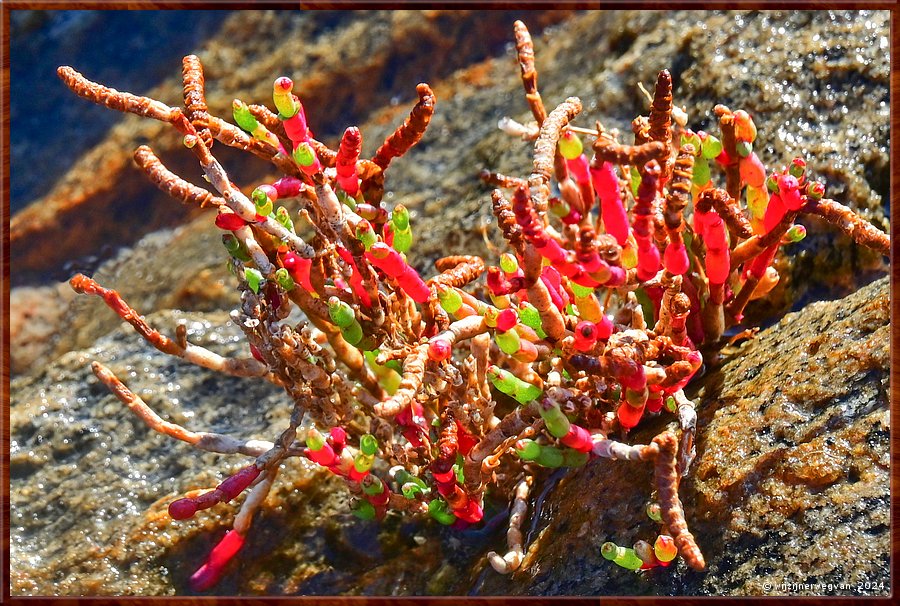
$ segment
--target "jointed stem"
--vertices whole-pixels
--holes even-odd
[[[205,348],[190,344],[183,346],[155,330],[132,308],[124,301],[117,291],[104,288],[92,279],[78,273],[69,283],[76,292],[98,296],[104,299],[107,305],[124,320],[133,326],[136,331],[148,342],[161,352],[181,358],[196,365],[235,376],[248,377],[266,377],[270,371],[266,365],[252,358],[225,358]]]

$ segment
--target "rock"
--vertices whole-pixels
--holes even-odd
[[[647,113],[649,104],[637,88],[639,82],[651,91],[659,69],[670,68],[674,83],[673,102],[687,109],[690,128],[718,132],[712,108],[718,103],[750,111],[758,128],[757,151],[769,170],[781,169],[796,154],[806,157],[811,176],[827,181],[826,193],[887,231],[888,119],[888,66],[881,48],[889,42],[887,13],[758,12],[754,13],[636,12],[589,12],[576,16],[534,39],[539,88],[548,111],[573,94],[582,99],[585,108],[575,123],[589,128],[599,119],[607,129],[617,128],[629,142],[633,117]],[[412,257],[421,269],[442,254],[491,254],[488,245],[504,247],[490,210],[489,187],[473,185],[472,178],[485,168],[513,176],[527,176],[531,171],[531,145],[515,140],[493,127],[505,115],[522,122],[531,121],[514,58],[507,55],[470,67],[435,87],[439,103],[428,134],[404,162],[397,162],[388,170],[387,189],[396,193],[387,203],[403,203],[412,211],[414,228],[432,234],[433,248],[417,246]],[[766,303],[753,305],[747,313],[757,322],[820,298],[843,296],[887,271],[884,257],[854,245],[830,225],[806,216],[798,221],[808,227],[807,239],[788,248],[788,260],[778,264],[782,279]],[[400,117],[362,128],[367,141],[379,142]],[[724,179],[715,167],[713,179]]]
[[[13,288],[10,292],[10,314],[8,319],[10,335],[10,373],[14,375],[42,366],[52,354],[61,336],[60,331],[65,313],[75,295],[73,291],[65,285],[58,284],[45,286]]]
[[[888,280],[883,279],[842,301],[814,304],[799,314],[791,314],[744,345],[703,381],[699,394],[698,456],[680,491],[689,524],[707,558],[708,572],[692,572],[680,561],[670,568],[635,575],[601,558],[599,548],[607,539],[623,545],[654,539],[659,530],[643,513],[653,487],[649,465],[596,460],[545,485],[539,516],[530,504],[525,564],[510,577],[489,570],[484,553],[505,548],[504,516],[500,513],[489,531],[451,532],[429,524],[391,518],[383,526],[357,521],[348,513],[346,492],[334,477],[296,462],[285,468],[264,510],[259,514],[238,567],[232,567],[215,591],[224,594],[434,594],[583,595],[592,594],[727,595],[820,594],[824,591],[778,589],[781,583],[850,583],[852,589],[832,593],[858,595],[857,584],[889,578]],[[123,326],[88,349],[67,354],[36,376],[15,380],[11,387],[12,594],[185,594],[188,578],[231,522],[235,507],[220,505],[188,522],[173,522],[164,511],[169,503],[187,490],[212,487],[242,464],[237,457],[218,457],[151,433],[89,374],[91,358],[107,364],[160,414],[189,427],[271,439],[288,415],[285,394],[261,381],[224,378],[161,355]],[[225,355],[240,355],[244,348],[224,313],[188,314],[165,312],[149,316],[149,323],[169,333],[178,318],[188,321],[189,339]],[[645,443],[664,426],[658,421],[640,430],[634,440]]]
[[[716,595],[743,596],[804,595],[887,595],[890,591],[890,430],[888,388],[890,361],[890,283],[886,277],[842,300],[816,303],[789,315],[734,351],[716,371],[704,377],[695,400],[698,404],[697,457],[680,490],[688,524],[707,560],[706,572],[691,571],[679,557],[675,566],[635,574],[601,558],[600,546],[608,540],[627,547],[639,540],[654,541],[660,530],[644,513],[653,486],[651,465],[598,459],[579,470],[570,471],[547,497],[522,569],[509,577],[487,572],[477,593],[487,595]],[[634,435],[634,442],[646,443],[665,426],[660,421]],[[475,578],[484,568],[479,562],[468,577]],[[818,584],[809,588],[792,588],[790,584]],[[502,549],[502,537],[494,548]]]
[[[13,567],[12,594],[78,594],[163,595],[186,591],[186,579],[201,563],[234,517],[234,507],[220,505],[186,522],[172,522],[166,511],[169,502],[187,490],[212,488],[246,462],[243,457],[227,457],[201,452],[149,430],[92,376],[89,365],[93,358],[110,367],[129,387],[165,418],[186,426],[246,437],[273,438],[288,419],[289,405],[282,390],[263,381],[222,377],[165,356],[149,347],[126,325],[97,341],[94,348],[67,354],[35,376],[14,381],[12,392],[10,477],[12,486]],[[276,497],[263,525],[282,537],[307,532],[306,539],[288,542],[299,562],[307,551],[305,545],[314,538],[335,533],[317,517],[286,516],[305,507],[304,502],[314,501],[316,510],[345,524],[350,517],[342,492],[325,490],[335,482],[298,464],[288,466],[285,476],[297,476],[275,491]],[[206,315],[163,312],[148,316],[149,323],[171,333],[177,320],[187,321],[189,339],[225,355],[247,355],[246,345],[224,311]],[[248,545],[250,554],[265,548],[272,538],[265,529]]]
[[[100,112],[89,103],[72,103],[71,93],[55,76],[56,68],[63,63],[80,66],[100,81],[116,82],[115,87],[140,94],[172,75],[169,66],[181,61],[181,53],[199,47],[220,28],[231,11],[158,11],[150,19],[147,12],[121,11],[106,13],[96,10],[21,10],[10,16],[10,163],[17,169],[10,174],[10,209],[14,214],[31,202],[46,195],[54,180],[66,171],[86,151],[101,141],[120,116],[114,112]],[[182,27],[188,18],[191,27]],[[145,52],[151,46],[155,52]]]
[[[222,230],[216,228],[208,216],[203,216],[174,229],[154,232],[144,237],[132,248],[124,250],[94,271],[86,272],[104,285],[115,285],[126,301],[141,313],[146,314],[161,310],[208,311],[233,309],[237,304],[239,297],[223,257]],[[56,354],[86,347],[117,326],[121,320],[117,315],[105,309],[98,311],[95,306],[97,300],[79,296],[68,308],[65,319],[70,328],[61,338],[56,349]]]
[[[12,595],[182,595],[192,593],[187,582],[231,524],[237,507],[221,504],[186,521],[173,521],[167,514],[168,504],[189,490],[209,490],[249,461],[244,457],[204,453],[148,429],[91,375],[90,362],[95,359],[108,366],[162,417],[185,426],[247,438],[274,439],[287,423],[290,401],[282,390],[261,380],[226,377],[163,355],[142,340],[125,323],[87,349],[70,352],[35,374],[14,380],[11,386],[10,448]],[[286,464],[241,553],[241,565],[231,567],[213,592],[225,594],[419,593],[430,581],[431,574],[445,565],[440,528],[394,517],[381,524],[359,521],[350,513],[346,488],[335,476],[302,460],[292,459]],[[248,355],[243,336],[224,312],[197,313],[161,312],[147,316],[149,324],[171,335],[177,322],[186,321],[189,341],[228,356]],[[447,542],[458,544],[460,539],[443,532]]]
[[[887,12],[704,13],[592,12],[576,15],[540,36],[541,28],[565,17],[566,13],[539,11],[520,15],[534,31],[541,92],[548,107],[575,93],[585,99],[584,126],[599,118],[606,127],[628,132],[631,119],[648,108],[635,84],[651,85],[659,68],[669,67],[675,78],[675,102],[688,108],[691,126],[713,131],[712,108],[720,102],[750,110],[758,126],[761,158],[771,166],[780,166],[796,153],[808,154],[810,174],[827,179],[827,192],[886,230],[888,140],[886,55],[878,50],[887,40]],[[266,101],[272,65],[287,73],[305,56],[319,57],[300,82],[313,127],[333,136],[357,118],[363,119],[364,154],[371,154],[409,111],[413,85],[418,78],[432,80],[439,101],[432,125],[419,145],[388,169],[386,204],[404,203],[410,210],[417,239],[409,260],[428,274],[435,259],[447,253],[493,255],[489,246],[503,246],[489,208],[489,189],[476,179],[483,167],[514,175],[527,175],[531,171],[530,146],[498,131],[496,121],[505,114],[526,122],[529,118],[513,53],[482,60],[465,25],[477,17],[437,11],[418,16],[402,11],[396,14],[372,13],[365,19],[316,14],[322,23],[274,13],[240,13],[201,54],[206,66],[209,106],[226,117],[232,97]],[[36,266],[64,281],[77,271],[90,271],[122,241],[132,242],[155,227],[184,222],[191,213],[158,191],[130,165],[130,149],[148,139],[171,167],[189,178],[198,173],[195,158],[179,148],[178,136],[154,122],[130,116],[80,162],[48,197],[12,219],[13,283],[32,281]],[[843,296],[887,270],[885,258],[859,246],[817,218],[802,218],[810,234],[776,262],[783,279],[765,301],[751,303],[747,315],[755,323],[820,298]],[[169,251],[160,261],[181,260],[177,271],[157,270],[138,256],[130,275],[103,275],[144,313],[166,308],[164,302],[185,309],[213,309],[199,285],[207,282],[218,298],[226,275],[206,243],[215,236],[206,213],[173,233],[171,243],[156,235],[147,256]],[[367,105],[357,98],[359,87],[337,87],[352,111],[329,97],[326,86],[344,64],[356,64],[367,51],[357,39],[368,25],[371,34],[390,24],[402,31],[442,46],[441,26],[460,35],[465,58],[476,62],[442,79],[434,79],[462,64],[446,59],[432,73],[414,49],[383,44],[372,61],[371,74],[382,73],[387,63],[410,62],[410,81],[387,81]],[[270,169],[254,160],[246,161],[216,146],[233,179],[249,191]],[[109,314],[101,332],[83,332],[79,325],[50,355],[87,345],[111,326]],[[147,93],[174,104],[180,99],[180,79],[174,77]],[[152,294],[161,271],[174,292],[183,292],[185,301],[175,302],[169,294]],[[271,41],[243,34],[241,27],[272,31]],[[296,28],[306,45],[283,42]],[[511,41],[512,12],[505,23],[505,41]],[[72,259],[91,252],[93,264]],[[75,194],[82,187],[107,193]],[[389,106],[375,110],[376,102],[391,99]],[[349,46],[341,54],[327,49]],[[243,54],[228,48],[240,43]],[[482,25],[493,33],[496,22]],[[117,211],[101,210],[114,202]],[[245,60],[237,71],[237,56]]]
[[[516,11],[430,11],[238,11],[225,20],[217,34],[195,51],[204,63],[210,111],[231,121],[231,103],[234,98],[271,105],[272,82],[277,75],[288,74],[295,79],[315,134],[331,141],[347,126],[363,122],[370,112],[397,99],[415,97],[415,84],[426,79],[433,81],[502,49],[508,42]],[[169,169],[201,185],[196,158],[183,149],[180,135],[164,124],[128,115],[119,121],[100,142],[83,153],[66,174],[50,175],[44,169],[49,164],[62,170],[58,162],[43,163],[23,154],[16,155],[15,173],[25,172],[28,166],[41,166],[39,181],[46,193],[16,215],[10,222],[11,255],[17,270],[13,280],[17,284],[62,280],[57,269],[66,263],[99,253],[98,243],[117,246],[133,244],[142,234],[179,224],[197,211],[178,206],[156,188],[132,162],[133,149],[148,141]],[[174,106],[182,106],[181,57],[175,57],[163,82],[153,87],[126,87],[127,79],[117,79],[114,71],[106,81],[86,65],[72,65],[85,76],[114,88],[144,94]],[[236,183],[249,184],[272,174],[272,167],[261,162],[237,160],[241,154],[217,145],[216,153]],[[78,104],[110,119],[117,114],[66,93],[57,102],[65,107]],[[536,30],[565,18],[572,11],[538,11],[534,13]],[[43,78],[56,81],[55,65],[44,68]],[[65,146],[54,153],[72,153]],[[79,123],[76,113],[68,122]],[[28,149],[27,135],[20,136]],[[150,13],[153,24],[160,18]]]

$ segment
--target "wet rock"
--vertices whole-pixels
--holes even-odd
[[[231,101],[237,97],[252,103],[271,103],[272,80],[284,73],[293,77],[315,134],[328,141],[339,135],[347,125],[362,123],[372,111],[396,100],[414,97],[416,83],[440,78],[461,67],[499,52],[508,42],[510,28],[517,11],[238,11],[223,21],[217,34],[201,45],[183,47],[199,55],[204,64],[210,111],[231,121]],[[150,142],[162,161],[173,171],[202,186],[195,157],[183,149],[180,135],[166,125],[129,115],[116,123],[104,138],[82,153],[69,171],[59,177],[45,173],[45,165],[24,153],[15,156],[14,172],[19,173],[40,165],[40,197],[10,220],[11,255],[17,268],[13,281],[17,284],[62,279],[54,273],[59,265],[97,253],[100,244],[131,245],[143,234],[180,223],[196,212],[176,204],[156,189],[132,162],[131,154],[140,144]],[[174,106],[182,105],[181,61],[175,57],[163,82],[153,87],[127,87],[127,79],[117,79],[115,71],[107,70],[108,78],[101,77],[87,65],[72,65],[89,78],[115,88],[144,94]],[[216,154],[236,183],[249,184],[273,173],[271,167],[259,161],[246,162],[241,153],[217,145]],[[112,119],[117,112],[97,107],[68,93],[57,102],[65,107],[80,105]],[[535,29],[564,19],[571,11],[535,11]],[[44,68],[43,78],[56,82],[56,65]],[[148,12],[147,24],[157,23],[160,14]],[[71,154],[64,146],[55,154]],[[25,132],[19,141],[29,147]],[[77,113],[67,123],[79,123]]]
[[[488,572],[479,588],[479,594],[540,595],[887,595],[889,591],[890,518],[889,379],[890,308],[889,281],[885,278],[840,301],[814,303],[799,313],[791,314],[730,354],[719,369],[705,377],[695,399],[698,405],[697,457],[680,490],[688,524],[707,560],[707,571],[693,572],[679,558],[674,566],[642,573],[629,572],[600,557],[600,545],[609,540],[628,547],[638,540],[654,541],[660,530],[644,513],[653,486],[650,465],[596,459],[580,470],[570,471],[545,501],[522,569],[508,577]],[[663,419],[635,434],[634,441],[645,443],[665,427]],[[820,584],[815,588],[791,588],[792,584]],[[470,580],[482,571],[481,564],[471,571]]]
[[[224,594],[548,594],[757,595],[819,593],[778,587],[783,583],[849,583],[853,589],[832,594],[860,595],[856,584],[888,578],[890,461],[888,397],[889,283],[885,278],[844,300],[814,304],[769,328],[731,354],[699,389],[698,456],[680,491],[688,521],[709,564],[706,572],[689,571],[680,560],[670,568],[635,575],[601,558],[599,548],[607,539],[623,545],[654,539],[659,530],[643,512],[653,486],[649,465],[597,460],[546,485],[538,516],[531,501],[527,533],[528,554],[520,571],[505,577],[490,570],[483,554],[505,548],[502,511],[490,531],[452,532],[432,524],[391,518],[381,526],[356,520],[348,512],[346,491],[334,477],[294,461],[286,467],[256,522],[241,556],[214,591]],[[15,380],[11,387],[11,545],[13,594],[188,594],[187,579],[232,522],[234,506],[220,505],[187,522],[174,522],[166,515],[167,504],[188,490],[211,488],[243,464],[238,458],[202,453],[148,431],[87,370],[92,358],[105,363],[164,417],[191,427],[271,440],[288,418],[286,395],[261,381],[221,377],[159,354],[123,325],[89,349],[66,354],[39,374]],[[242,355],[245,346],[225,313],[161,312],[148,317],[151,324],[170,333],[178,320],[188,321],[189,339],[225,355]],[[669,419],[661,419],[638,431],[633,440],[647,443]]]
[[[8,319],[10,335],[10,373],[14,375],[39,367],[54,357],[52,354],[60,337],[60,328],[63,324],[63,318],[75,294],[71,289],[63,284],[36,287],[21,287],[10,290],[10,314]]]
[[[102,284],[115,287],[131,306],[144,315],[161,310],[208,311],[233,309],[239,301],[238,293],[233,286],[233,277],[228,271],[221,238],[223,232],[214,225],[209,214],[171,230],[163,230],[146,235],[133,248],[125,249],[94,271],[86,272]],[[66,319],[71,327],[61,339],[57,349],[57,354],[89,346],[97,339],[119,325],[121,319],[110,310],[96,308],[97,300],[87,297],[77,297],[67,311]]]
[[[673,75],[675,104],[687,108],[690,128],[719,132],[712,109],[717,104],[749,110],[759,130],[755,150],[769,170],[781,170],[796,154],[806,157],[810,176],[826,181],[826,194],[853,208],[887,232],[889,138],[888,133],[888,66],[883,49],[889,38],[887,12],[864,12],[618,12],[592,11],[572,18],[534,39],[540,91],[548,111],[569,96],[579,96],[585,108],[575,124],[591,128],[598,119],[606,129],[619,129],[623,141],[630,141],[632,118],[648,112],[649,103],[637,87],[640,82],[651,91],[659,70],[669,68]],[[472,183],[483,168],[515,176],[530,175],[532,146],[502,133],[493,126],[505,115],[524,123],[532,119],[523,95],[513,49],[508,54],[461,71],[435,87],[439,103],[428,134],[404,162],[397,162],[388,172],[389,205],[400,201],[412,210],[414,226],[433,234],[433,247],[416,247],[411,258],[422,268],[442,254],[491,254],[486,242],[504,248],[490,209],[489,187]],[[779,264],[782,280],[765,303],[752,304],[747,314],[757,322],[820,298],[842,297],[886,271],[886,259],[855,244],[819,219],[803,217],[798,221],[808,227],[806,240],[787,248],[790,259]],[[372,125],[362,130],[368,141],[378,143],[406,109],[396,108],[384,126]],[[715,167],[712,178],[725,181]]]
[[[193,429],[272,441],[287,424],[290,400],[282,390],[261,380],[224,377],[161,354],[140,339],[129,326],[123,324],[88,349],[72,351],[35,374],[12,382],[10,473],[11,483],[12,595],[190,595],[188,580],[231,525],[238,506],[221,504],[186,521],[174,521],[167,515],[168,504],[191,490],[209,490],[248,462],[248,458],[205,453],[151,431],[98,382],[89,370],[92,359],[108,366],[163,418]],[[237,560],[211,593],[249,595],[422,593],[434,572],[446,565],[445,554],[462,540],[433,525],[393,517],[381,524],[357,520],[349,511],[349,496],[341,480],[301,459],[287,461]],[[248,355],[243,336],[224,312],[197,313],[161,312],[146,316],[149,324],[171,335],[177,322],[186,322],[189,340],[226,356]]]
[[[261,380],[225,378],[159,354],[125,325],[95,343],[93,349],[70,352],[35,376],[14,381],[11,420],[11,500],[13,594],[88,595],[92,594],[161,595],[187,592],[187,580],[230,524],[236,509],[222,504],[185,522],[174,522],[166,513],[167,504],[188,490],[210,489],[247,462],[243,457],[228,457],[197,451],[185,444],[153,433],[94,378],[88,365],[95,359],[106,365],[163,417],[184,426],[251,438],[272,439],[286,423],[290,406],[282,390]],[[343,493],[329,489],[334,481],[298,462],[289,463],[279,486],[262,518],[262,531],[246,545],[249,555],[270,551],[279,538],[285,539],[297,561],[314,560],[323,543],[309,547],[311,540],[337,531],[322,520],[332,520],[336,529],[350,520]],[[150,324],[171,332],[177,320],[187,322],[189,340],[225,355],[247,355],[242,336],[223,311],[206,315],[164,312],[148,316]],[[311,506],[325,517],[292,515]],[[238,590],[227,577],[222,589]]]

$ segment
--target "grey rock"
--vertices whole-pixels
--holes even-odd
[[[816,303],[788,316],[731,352],[720,368],[705,376],[694,400],[698,403],[697,457],[680,490],[687,522],[707,560],[707,571],[691,571],[679,558],[673,566],[635,574],[601,558],[600,547],[607,540],[628,547],[640,539],[653,543],[661,529],[644,514],[653,483],[651,465],[598,459],[579,470],[570,471],[545,500],[523,568],[509,577],[488,573],[478,593],[521,595],[717,595],[746,596],[803,595],[887,595],[890,591],[890,429],[888,388],[890,361],[890,282],[885,278],[842,300]],[[646,443],[666,425],[659,420],[635,434],[633,442]]]

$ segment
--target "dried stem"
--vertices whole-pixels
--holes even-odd
[[[528,182],[532,202],[536,211],[540,213],[546,212],[549,196],[549,182],[554,173],[554,160],[560,135],[563,129],[582,109],[581,101],[576,97],[570,97],[551,112],[542,125],[539,137],[535,143],[534,149],[533,170]]]
[[[374,413],[378,416],[384,418],[392,418],[408,407],[423,383],[425,371],[425,365],[428,359],[428,343],[416,347],[403,363],[403,371],[400,385],[394,395],[375,406]]]
[[[182,203],[196,205],[202,208],[210,206],[225,206],[225,200],[200,187],[193,185],[167,169],[148,145],[142,145],[135,150],[134,157],[136,163],[147,175],[152,182],[161,190]]]
[[[508,552],[502,557],[493,550],[486,555],[492,567],[500,574],[508,574],[519,568],[524,557],[523,539],[521,527],[527,513],[528,497],[533,481],[533,476],[527,475],[516,485],[509,520],[509,527],[507,533]]]
[[[601,137],[596,140],[593,146],[595,157],[594,163],[606,161],[621,165],[642,166],[652,160],[662,161],[668,153],[668,145],[659,141],[651,141],[638,145],[622,145]]]
[[[890,236],[875,227],[860,217],[849,208],[831,199],[821,199],[811,203],[806,210],[812,214],[816,214],[822,217],[837,227],[848,236],[858,243],[873,249],[886,256],[890,256]]]
[[[105,384],[110,391],[153,431],[188,443],[201,450],[223,454],[242,454],[256,458],[273,447],[273,443],[259,440],[241,440],[221,434],[206,432],[194,432],[174,423],[164,420],[139,397],[127,388],[110,369],[95,361],[91,367],[98,379]]]
[[[70,280],[70,284],[77,293],[94,295],[103,298],[107,305],[138,332],[143,338],[161,352],[178,357],[199,366],[234,376],[249,377],[260,377],[268,375],[268,367],[253,358],[232,359],[223,357],[202,347],[190,344],[183,348],[175,341],[163,335],[148,325],[140,315],[124,301],[117,291],[100,286],[96,281],[79,273]]]
[[[662,516],[681,555],[689,565],[696,570],[703,570],[705,566],[705,561],[703,556],[687,526],[678,493],[679,478],[676,467],[677,439],[671,432],[665,432],[653,438],[653,443],[658,447],[659,453],[656,459],[655,471],[657,487],[657,496],[660,504]]]
[[[211,134],[203,123],[209,114],[205,96],[205,82],[202,64],[196,55],[188,55],[183,58],[183,90],[186,114],[187,119],[198,129],[198,134],[206,145],[211,148],[213,139]]]
[[[419,100],[403,124],[392,133],[378,149],[371,160],[383,170],[386,169],[393,158],[402,156],[413,146],[420,141],[432,117],[436,100],[432,90],[427,83],[419,83],[417,89]]]
[[[189,132],[185,127],[189,124],[180,109],[171,107],[159,101],[149,98],[115,90],[89,80],[69,66],[62,66],[57,69],[57,74],[74,93],[93,102],[121,112],[132,113],[140,116],[147,117],[172,124],[181,132],[185,134]]]
[[[526,95],[526,99],[538,126],[542,125],[547,116],[537,85],[537,79],[538,75],[534,63],[534,46],[529,32],[523,21],[515,21],[514,28],[516,43],[517,55],[521,73],[521,78]]]

